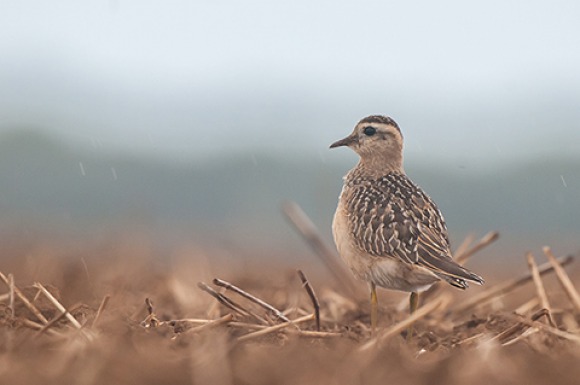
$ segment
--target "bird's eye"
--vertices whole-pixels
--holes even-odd
[[[368,136],[371,136],[375,134],[376,133],[376,129],[375,128],[371,126],[368,126],[364,128],[364,134]]]

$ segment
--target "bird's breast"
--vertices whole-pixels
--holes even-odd
[[[367,274],[372,263],[370,257],[356,245],[349,223],[350,221],[346,203],[343,189],[333,220],[332,228],[334,240],[339,254],[345,263],[357,278],[363,280],[368,280]]]

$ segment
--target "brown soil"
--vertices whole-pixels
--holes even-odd
[[[269,303],[293,321],[312,314],[314,305],[293,268],[270,266],[266,268],[214,265],[192,250],[163,264],[152,260],[149,253],[137,248],[110,247],[102,256],[103,248],[85,250],[80,246],[73,251],[37,249],[31,257],[12,253],[12,260],[5,255],[0,270],[5,275],[14,274],[14,285],[40,312],[46,320],[42,320],[15,294],[11,297],[9,286],[0,281],[0,383],[11,384],[316,384],[577,384],[580,377],[580,317],[553,274],[543,276],[552,308],[553,328],[538,304],[523,305],[537,296],[533,281],[482,302],[465,312],[455,310],[471,297],[502,284],[493,279],[493,271],[484,272],[488,282],[484,288],[473,288],[465,292],[443,286],[424,300],[423,309],[439,301],[440,305],[414,323],[414,335],[408,340],[406,327],[388,335],[392,329],[409,317],[404,294],[380,292],[380,320],[378,332],[371,336],[367,294],[350,296],[326,273],[313,266],[302,267],[320,302],[321,328],[318,333],[313,319],[275,330],[267,328],[284,323],[276,315],[237,294],[213,284],[211,279],[219,277]],[[237,304],[237,310],[229,309],[196,285],[201,281]],[[75,326],[40,289],[41,283],[72,315],[82,327]],[[528,272],[523,261],[521,268],[512,275]],[[271,331],[262,335],[251,334],[261,330]],[[99,314],[104,297],[109,299]]]

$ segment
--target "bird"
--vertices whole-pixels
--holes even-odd
[[[418,294],[440,280],[460,289],[466,289],[469,281],[483,285],[484,279],[453,261],[447,227],[443,216],[434,201],[416,184],[406,174],[403,168],[403,136],[397,123],[391,117],[380,115],[371,115],[360,120],[350,135],[331,144],[330,149],[345,146],[355,151],[360,158],[356,166],[346,174],[332,225],[333,237],[339,254],[356,278],[369,283],[371,307],[371,330],[375,331],[377,324],[378,301],[375,287],[406,292],[410,292],[409,307],[411,314],[418,308]]]

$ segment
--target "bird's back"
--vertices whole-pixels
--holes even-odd
[[[347,237],[353,247],[365,258],[372,260],[381,259],[390,259],[401,264],[420,266],[453,285],[462,288],[468,287],[465,280],[471,280],[482,283],[482,279],[454,262],[451,256],[447,230],[443,216],[430,197],[401,171],[390,171],[383,175],[366,174],[364,168],[356,167],[346,177],[337,212],[338,217],[340,210],[345,215],[342,221],[341,229],[334,229],[335,236]],[[338,221],[335,217],[335,228]]]

